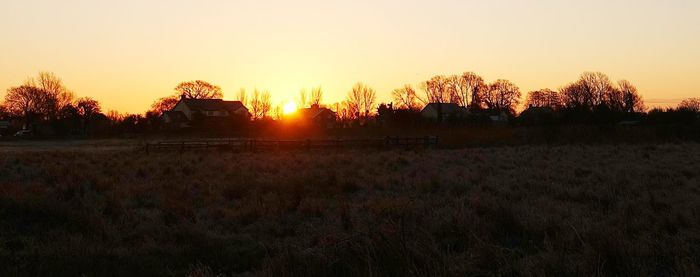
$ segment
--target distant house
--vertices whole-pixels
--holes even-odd
[[[522,124],[527,125],[536,125],[554,123],[556,113],[554,109],[550,107],[541,107],[531,106],[519,114],[518,119]]]
[[[192,99],[182,97],[172,110],[164,112],[161,117],[164,124],[172,128],[182,128],[190,126],[193,120],[217,120],[235,117],[248,119],[250,116],[249,110],[239,101],[227,101],[220,99]]]
[[[458,104],[452,103],[428,103],[421,112],[421,117],[432,120],[437,120],[451,118],[457,118],[466,116],[469,112],[467,108],[459,106]]]
[[[336,113],[329,109],[324,107],[321,107],[317,104],[313,104],[310,108],[300,109],[297,112],[297,116],[306,123],[315,125],[321,127],[328,128],[332,128],[335,126],[337,117]]]

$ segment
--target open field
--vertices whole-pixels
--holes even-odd
[[[115,141],[114,147],[4,147],[0,153],[0,275],[59,276],[225,276],[243,274],[270,276],[432,276],[507,275],[540,276],[555,275],[606,276],[644,275],[665,276],[699,276],[700,268],[700,144],[569,146],[537,146],[405,151],[340,150],[245,153],[206,151],[144,154]]]

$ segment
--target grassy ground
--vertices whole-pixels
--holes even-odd
[[[313,152],[254,153],[204,152],[144,154],[131,149],[84,147],[79,148],[0,151],[0,275],[63,276],[204,276],[245,274],[275,276],[436,276],[495,275],[552,276],[700,275],[700,144],[672,144],[664,145],[602,146],[539,146],[420,151],[388,151],[352,150]]]

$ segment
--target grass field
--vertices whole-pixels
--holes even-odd
[[[149,155],[116,144],[120,147],[0,147],[0,276],[224,276],[244,274],[271,276],[470,276],[475,275],[578,276],[699,276],[700,272],[700,144],[576,146],[535,146],[416,151],[337,150],[333,151],[238,153],[209,151],[179,153],[153,153]]]

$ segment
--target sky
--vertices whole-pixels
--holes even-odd
[[[626,79],[636,84],[649,106],[688,97],[700,97],[697,85],[700,67],[700,0],[495,0],[487,1],[465,0],[250,0],[0,0],[0,97],[10,87],[19,85],[40,71],[54,72],[79,96],[90,96],[100,101],[104,110],[138,113],[147,110],[155,99],[173,94],[173,88],[180,82],[201,79],[222,87],[225,99],[234,99],[240,88],[270,90],[274,104],[295,100],[301,89],[322,86],[325,103],[342,101],[354,83],[361,81],[376,89],[379,102],[391,102],[390,91],[406,84],[416,85],[435,75],[474,71],[488,81],[507,79],[517,84],[523,92],[544,88],[556,89],[574,80],[584,71],[605,71],[613,80]]]

